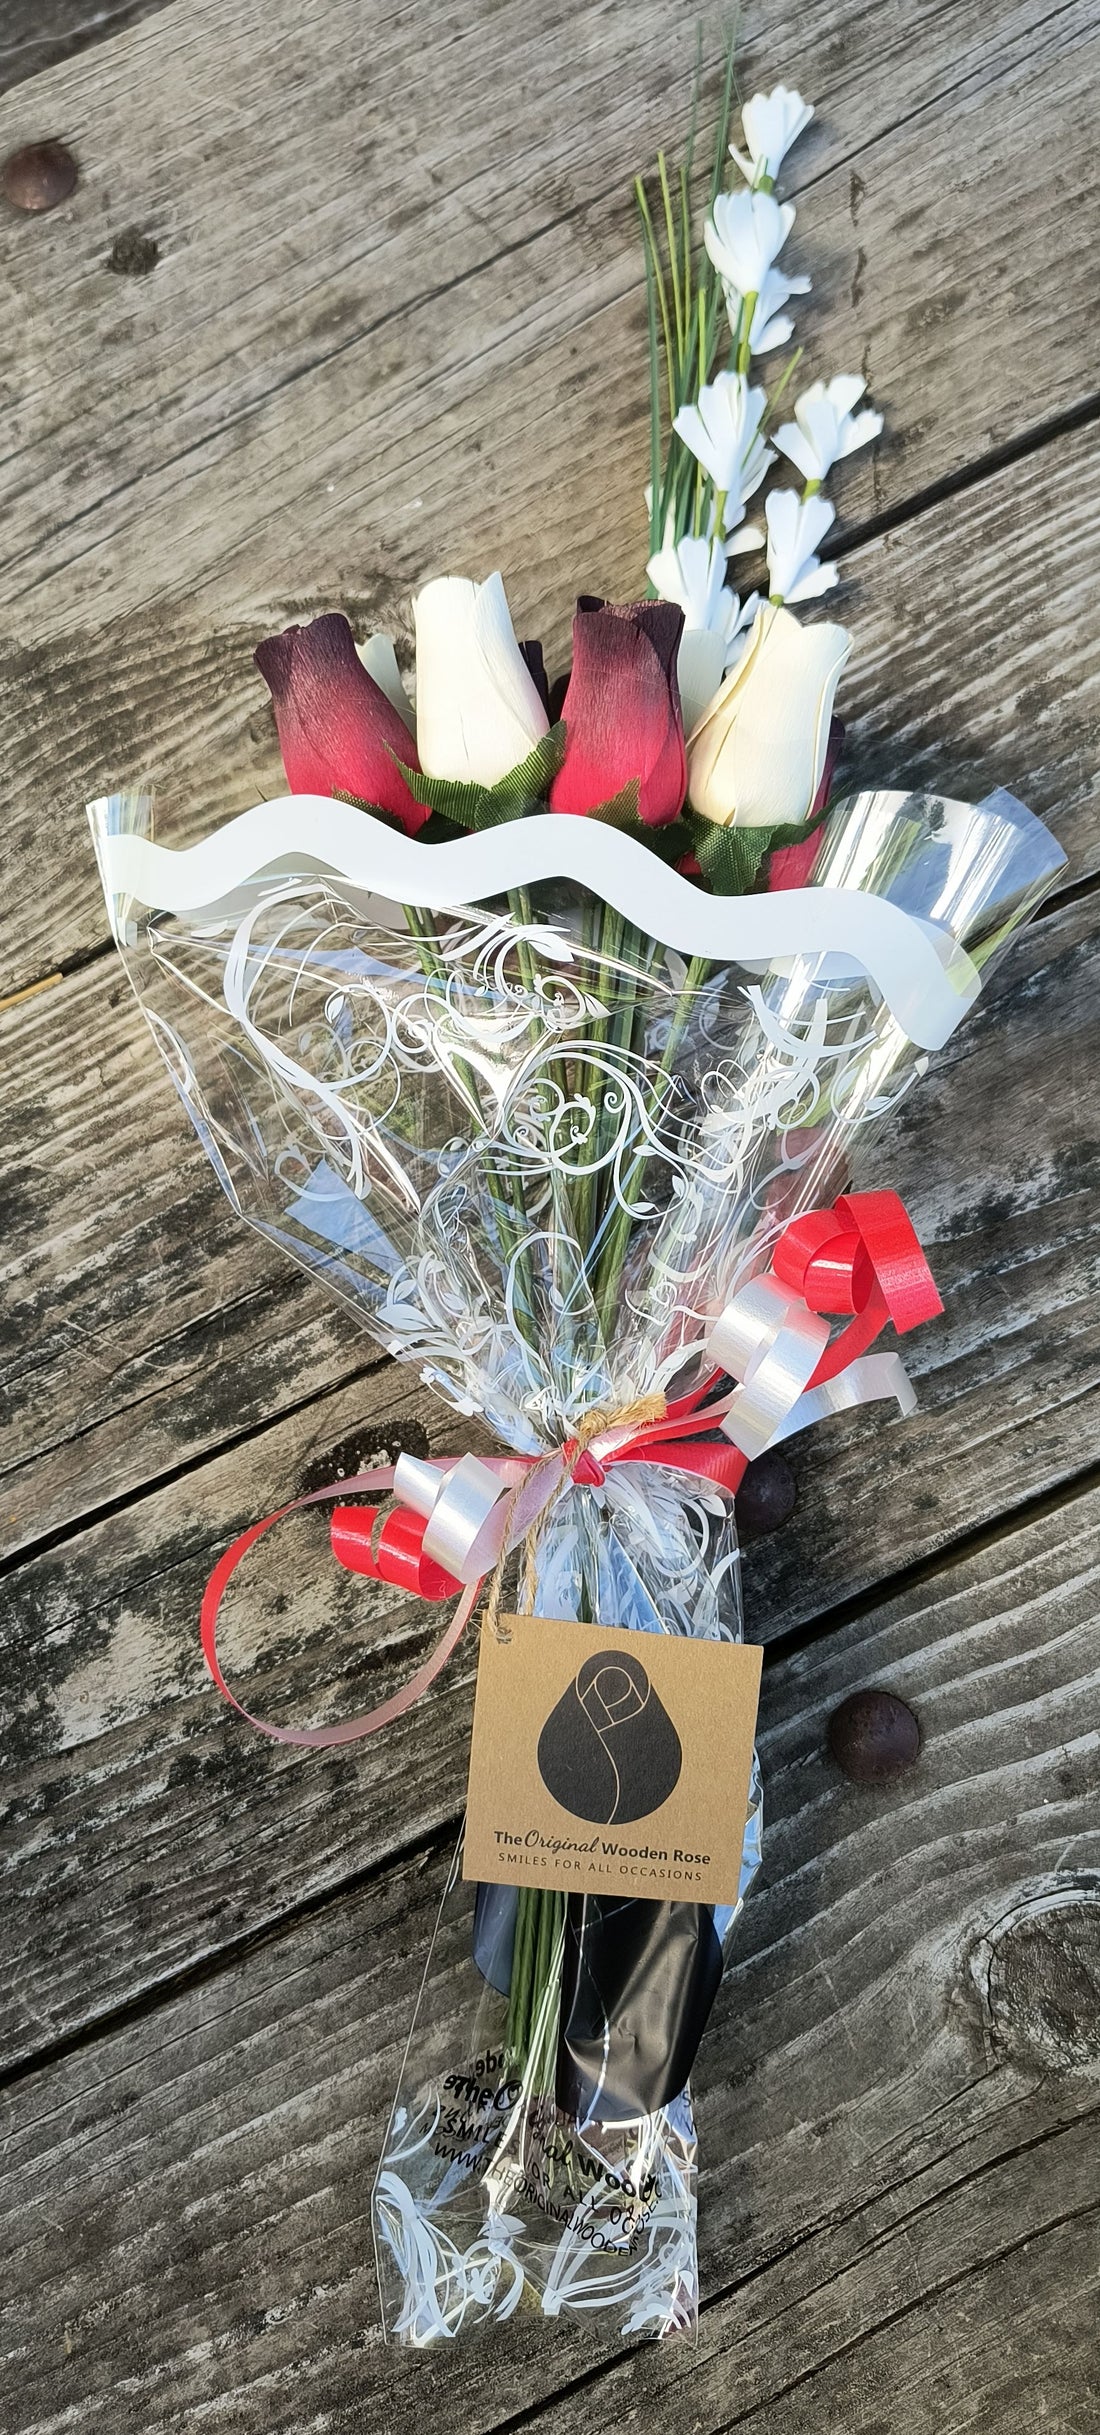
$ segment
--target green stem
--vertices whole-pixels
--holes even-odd
[[[506,2043],[514,2066],[523,2078],[528,2096],[553,2094],[560,2023],[560,1998],[566,1898],[562,1893],[545,1889],[522,1887],[518,1890]]]
[[[620,1284],[629,1244],[632,1221],[628,1210],[635,1188],[642,1183],[650,1152],[644,1141],[622,1186],[622,1199],[628,1206],[618,1208],[602,1252],[593,1294],[606,1341],[613,1324]],[[663,1052],[648,1099],[647,1117],[655,1123],[659,1120],[663,1085],[673,1071],[697,995],[711,971],[710,959],[694,956],[689,963]]]
[[[680,276],[679,251],[674,224],[671,194],[665,157],[662,150],[656,158],[663,205],[673,303],[673,315],[678,344],[678,362],[682,359],[687,337],[686,318],[687,298],[682,294]]]
[[[507,1190],[498,1189],[499,1176],[490,1169],[485,1179],[497,1235],[497,1258],[505,1275],[531,1231],[520,1200],[515,1178],[507,1179]],[[421,970],[427,982],[442,991],[446,981],[446,969],[437,951],[439,942],[434,914],[428,908],[409,906],[404,908]],[[452,1066],[473,1117],[487,1135],[492,1132],[495,1119],[485,1108],[478,1077],[466,1060],[456,1057]],[[524,1309],[521,1297],[516,1304],[516,1315],[522,1328],[525,1319],[531,1319],[532,1332],[527,1342],[535,1343],[534,1314]]]
[[[672,341],[667,294],[658,246],[647,193],[642,178],[635,181],[635,192],[651,262],[664,339],[670,420],[674,419],[677,407],[674,371],[675,359]]]
[[[525,2060],[529,2043],[533,1953],[535,1922],[533,1889],[521,1887],[518,1891],[509,1992],[507,2042],[510,2054]]]
[[[763,428],[774,414],[783,394],[804,354],[804,348],[800,345],[793,350],[768,401],[767,411],[761,420]]]
[[[529,938],[516,936],[517,961],[524,989],[533,997],[537,994],[538,973]],[[535,924],[529,891],[524,887],[509,892],[508,899],[509,909],[518,929],[530,930]]]
[[[586,1152],[586,1172],[577,1177],[572,1197],[574,1235],[582,1261],[587,1259],[597,1231],[600,1182],[598,1167],[601,1132],[598,1122],[595,1135]],[[601,903],[595,909],[594,935],[591,944],[597,959],[618,955],[623,927],[622,919],[612,908]],[[607,1042],[611,1013],[602,995],[603,1016],[588,1027],[585,1036],[586,1044],[596,1050]],[[606,968],[600,970],[601,991],[607,986]]]

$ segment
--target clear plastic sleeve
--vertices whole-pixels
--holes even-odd
[[[791,1217],[842,1190],[851,1143],[896,1104],[927,1062],[856,959],[833,947],[751,967],[673,951],[573,880],[544,879],[483,904],[433,911],[379,902],[326,865],[311,839],[209,903],[166,914],[111,881],[111,840],[149,834],[149,799],[118,796],[92,808],[101,864],[127,971],[176,1087],[234,1209],[325,1282],[382,1344],[520,1455],[556,1449],[591,1418],[699,1384],[710,1323]],[[376,2184],[375,2221],[385,2324],[403,2339],[423,2345],[532,2304],[548,2315],[596,2310],[630,2336],[690,2325],[695,2313],[695,2144],[688,2076],[760,1849],[760,1787],[754,1772],[737,1903],[722,1911],[679,1902],[615,1902],[450,1884]],[[624,1630],[738,1639],[742,1623],[733,1500],[719,1486],[664,1465],[623,1461],[592,1485],[569,1481],[542,1520],[526,1595],[535,1612]],[[886,898],[934,941],[941,962],[980,974],[1049,887],[1063,860],[1047,832],[1006,795],[976,807],[879,793],[852,798],[830,812],[812,887]]]

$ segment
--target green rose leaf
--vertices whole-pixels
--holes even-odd
[[[710,887],[717,894],[741,895],[760,891],[762,866],[774,850],[802,843],[827,817],[824,813],[804,822],[754,826],[717,825],[696,814],[690,815],[691,848]]]
[[[527,758],[492,787],[435,777],[408,769],[402,762],[397,764],[414,799],[462,829],[480,830],[528,815],[543,804],[565,754],[565,724],[559,721],[535,746]]]
[[[636,778],[631,780],[611,798],[589,810],[584,817],[612,827],[624,833],[635,834],[643,827],[639,817],[640,781]]]
[[[676,864],[695,848],[693,839],[684,819],[680,817],[662,824],[647,823],[638,815],[639,781],[632,780],[612,798],[588,812],[584,817],[609,825],[620,833],[632,836],[666,864]]]

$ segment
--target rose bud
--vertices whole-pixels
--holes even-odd
[[[805,627],[784,607],[769,605],[758,612],[745,650],[694,731],[688,749],[690,799],[696,812],[719,825],[770,827],[800,822],[811,815],[823,777],[835,689],[850,648],[850,635],[838,625],[824,621]]]
[[[493,786],[528,759],[550,725],[542,697],[516,640],[502,580],[498,572],[481,585],[463,578],[441,578],[428,583],[415,600],[417,731],[422,768],[432,776]]]
[[[396,763],[417,769],[416,749],[405,720],[360,660],[347,618],[330,613],[303,627],[293,625],[259,645],[253,658],[271,691],[287,783],[292,793],[350,797],[387,813],[413,835],[430,815],[413,799]]]
[[[566,735],[565,760],[550,789],[549,800],[552,811],[582,815],[607,802],[637,780],[639,817],[647,826],[660,826],[676,818],[682,807],[686,783],[685,747],[676,669],[683,619],[682,608],[663,600],[623,606],[582,599],[574,621],[572,669],[563,706]]]

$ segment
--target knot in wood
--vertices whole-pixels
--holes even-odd
[[[991,2041],[999,2053],[1029,2072],[1063,2070],[1095,2072],[1100,2066],[1100,1894],[1074,1886],[1064,1893],[1040,1894],[1025,1902],[984,1941],[978,1968]]]

